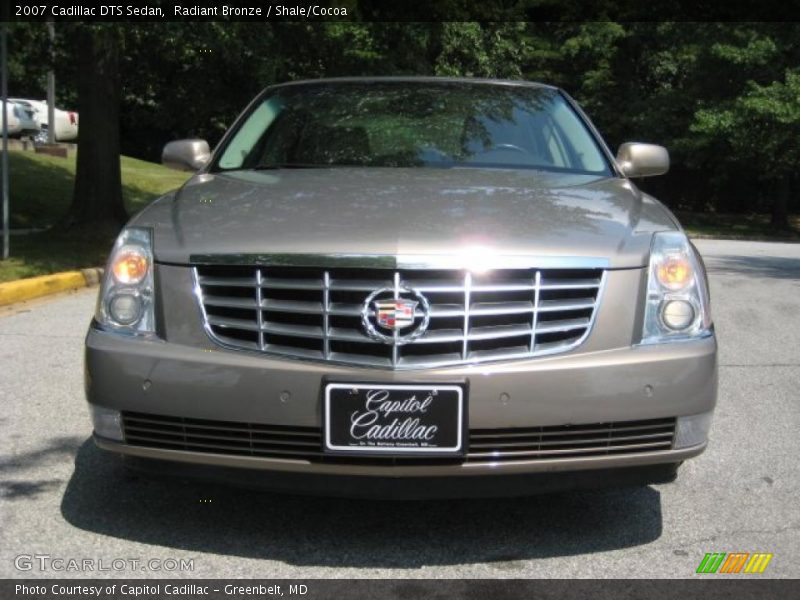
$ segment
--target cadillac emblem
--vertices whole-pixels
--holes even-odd
[[[414,324],[415,317],[415,310],[419,302],[402,299],[392,300],[374,300],[372,304],[377,314],[377,322],[380,327],[392,330],[400,330]]]
[[[374,340],[389,344],[400,345],[406,344],[420,337],[427,329],[430,318],[430,307],[427,299],[414,289],[404,286],[399,286],[396,290],[392,288],[381,288],[371,293],[362,304],[361,314],[362,324],[367,335]]]

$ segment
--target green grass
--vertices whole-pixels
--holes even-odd
[[[75,156],[66,159],[28,152],[11,151],[9,155],[11,212],[11,226],[15,229],[45,229],[58,223],[68,210],[72,196],[75,168]],[[11,236],[11,259],[0,262],[0,282],[68,270],[102,265],[113,240],[106,236],[82,236],[54,231]],[[181,185],[188,177],[188,173],[167,169],[160,165],[122,156],[121,163],[124,202],[129,213],[134,214],[160,195]]]
[[[8,281],[59,272],[104,265],[109,251],[113,243],[113,239],[99,236],[91,239],[64,234],[37,233],[26,235],[15,235],[11,237],[11,259],[0,262],[0,283]]]
[[[790,229],[783,231],[773,229],[770,225],[770,216],[762,214],[734,214],[679,212],[675,213],[690,236],[719,237],[733,239],[739,239],[785,241],[800,241],[800,215],[790,216]]]
[[[19,152],[11,151],[9,155],[10,170],[11,228],[45,228],[57,223],[68,210],[72,197],[75,168],[75,157],[61,158],[29,152]],[[187,173],[169,169],[157,164],[122,156],[120,160],[121,166],[124,202],[129,214],[135,214],[155,198],[172,189],[179,187],[188,177]]]

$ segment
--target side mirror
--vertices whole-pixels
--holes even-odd
[[[211,153],[208,143],[204,140],[198,139],[188,139],[169,142],[164,147],[161,161],[163,165],[174,169],[196,171],[206,165],[210,159]]]
[[[631,178],[655,176],[666,173],[669,169],[670,163],[668,151],[662,146],[651,144],[629,142],[621,145],[618,151],[616,160],[624,175]]]

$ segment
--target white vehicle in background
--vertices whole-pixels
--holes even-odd
[[[9,137],[20,137],[25,135],[34,136],[40,133],[41,126],[34,108],[24,103],[20,103],[9,99],[6,104],[7,124]]]
[[[55,108],[55,140],[60,142],[76,140],[78,134],[78,113],[73,111],[67,111]],[[33,140],[39,143],[43,143],[47,142],[48,126],[48,106],[46,101],[41,101],[26,99],[10,99],[10,101],[26,107],[34,112],[34,116],[38,126],[38,133]]]

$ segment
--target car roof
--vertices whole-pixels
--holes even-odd
[[[455,83],[481,85],[494,85],[514,87],[528,87],[558,90],[556,86],[530,81],[506,79],[463,77],[415,76],[362,76],[360,77],[339,77],[308,79],[286,82],[269,86],[265,89],[321,84],[354,83]]]

